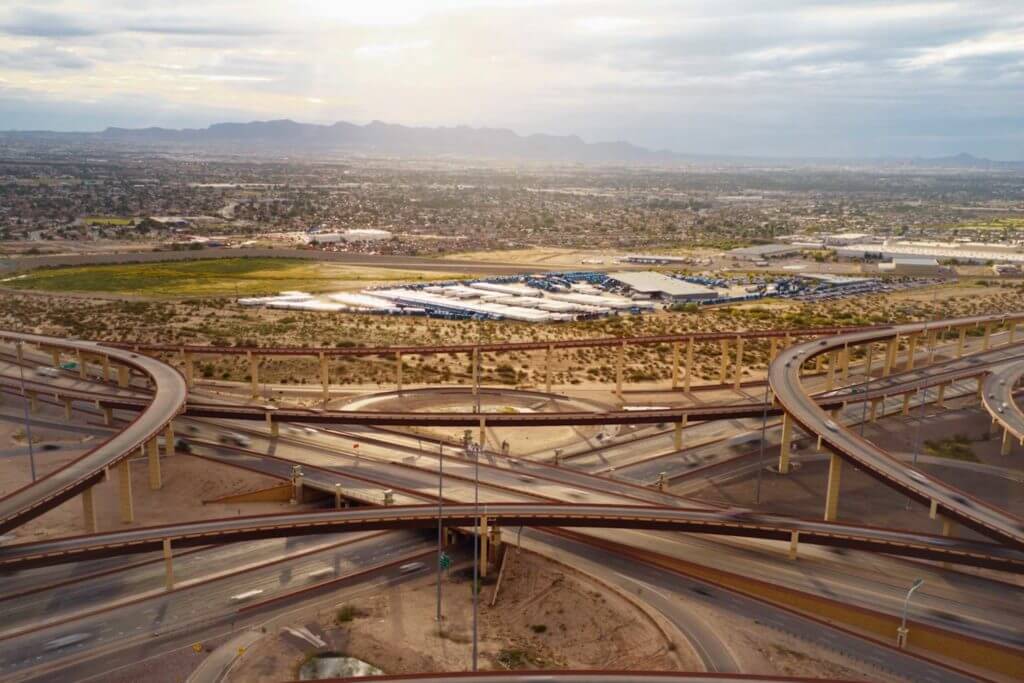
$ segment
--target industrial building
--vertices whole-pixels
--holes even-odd
[[[727,255],[735,259],[747,261],[757,261],[775,258],[782,258],[798,254],[800,251],[800,247],[790,244],[768,244],[764,245],[758,245],[733,249],[727,252]]]
[[[1002,245],[965,244],[929,242],[886,242],[882,244],[854,244],[836,249],[837,255],[842,258],[880,261],[897,258],[930,258],[942,261],[954,260],[960,263],[981,263],[996,262],[1024,264],[1024,253]]]
[[[308,244],[329,244],[343,242],[351,242],[384,241],[392,238],[392,233],[386,230],[372,229],[351,229],[341,233],[334,232],[324,233],[310,233],[307,238]]]
[[[683,302],[700,301],[716,299],[719,295],[714,289],[698,284],[667,276],[660,273],[649,271],[626,271],[607,274],[609,279],[626,287],[636,293],[671,302]]]
[[[942,270],[937,260],[933,258],[911,257],[899,257],[878,265],[879,272],[888,275],[929,277],[941,274]]]
[[[684,256],[656,255],[650,255],[634,254],[623,257],[619,261],[625,263],[646,264],[655,265],[688,264],[692,262],[692,258]]]

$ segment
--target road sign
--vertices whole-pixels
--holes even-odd
[[[439,563],[441,569],[445,570],[449,569],[452,563],[451,557],[442,551],[439,557]]]

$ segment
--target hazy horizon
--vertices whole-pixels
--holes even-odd
[[[282,119],[324,124],[378,120],[402,125],[507,128],[521,134],[578,135],[588,142],[619,141],[686,154],[733,156],[882,158],[951,156],[962,152],[999,160],[1024,160],[1024,6],[1019,2],[784,0],[767,7],[751,0],[716,2],[499,2],[394,0],[357,8],[324,1],[285,6],[271,2],[181,2],[172,7],[150,2],[47,0],[0,9],[0,130],[88,131],[114,127],[201,128],[214,123]]]

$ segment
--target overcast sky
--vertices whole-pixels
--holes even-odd
[[[577,133],[589,141],[622,139],[650,147],[709,154],[812,156],[933,156],[966,152],[1002,159],[1024,159],[1024,0],[877,1],[869,0],[699,0],[605,2],[585,0],[334,0],[275,2],[268,0],[8,0],[0,5],[0,129],[98,130],[108,126],[204,126],[217,121],[286,118],[310,122],[380,120],[411,125],[503,126],[522,132]]]

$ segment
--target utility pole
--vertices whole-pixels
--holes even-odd
[[[924,414],[927,401],[927,389],[923,389],[918,391],[920,406],[917,423],[915,431],[914,446],[912,457],[912,467],[916,468],[916,465],[921,442],[921,429],[925,416]],[[906,509],[910,511],[912,504],[912,499],[908,497]]]
[[[476,672],[478,668],[478,591],[479,569],[479,555],[481,523],[479,511],[479,459],[481,449],[480,445],[476,445],[473,449],[475,466],[474,479],[474,514],[476,522],[476,531],[474,535],[473,564],[473,585],[472,600],[473,612],[472,635],[472,671]]]
[[[437,608],[436,619],[439,623],[442,619],[442,569],[443,546],[443,523],[442,519],[443,511],[443,441],[439,445],[439,471],[438,494],[438,529],[437,574]]]
[[[22,399],[29,455],[31,476],[32,482],[36,482],[36,471],[34,459],[34,452],[33,439],[32,435],[27,392],[25,387],[24,370],[23,364],[18,364],[19,370]],[[22,340],[17,342],[19,358],[24,358],[23,352]]]

